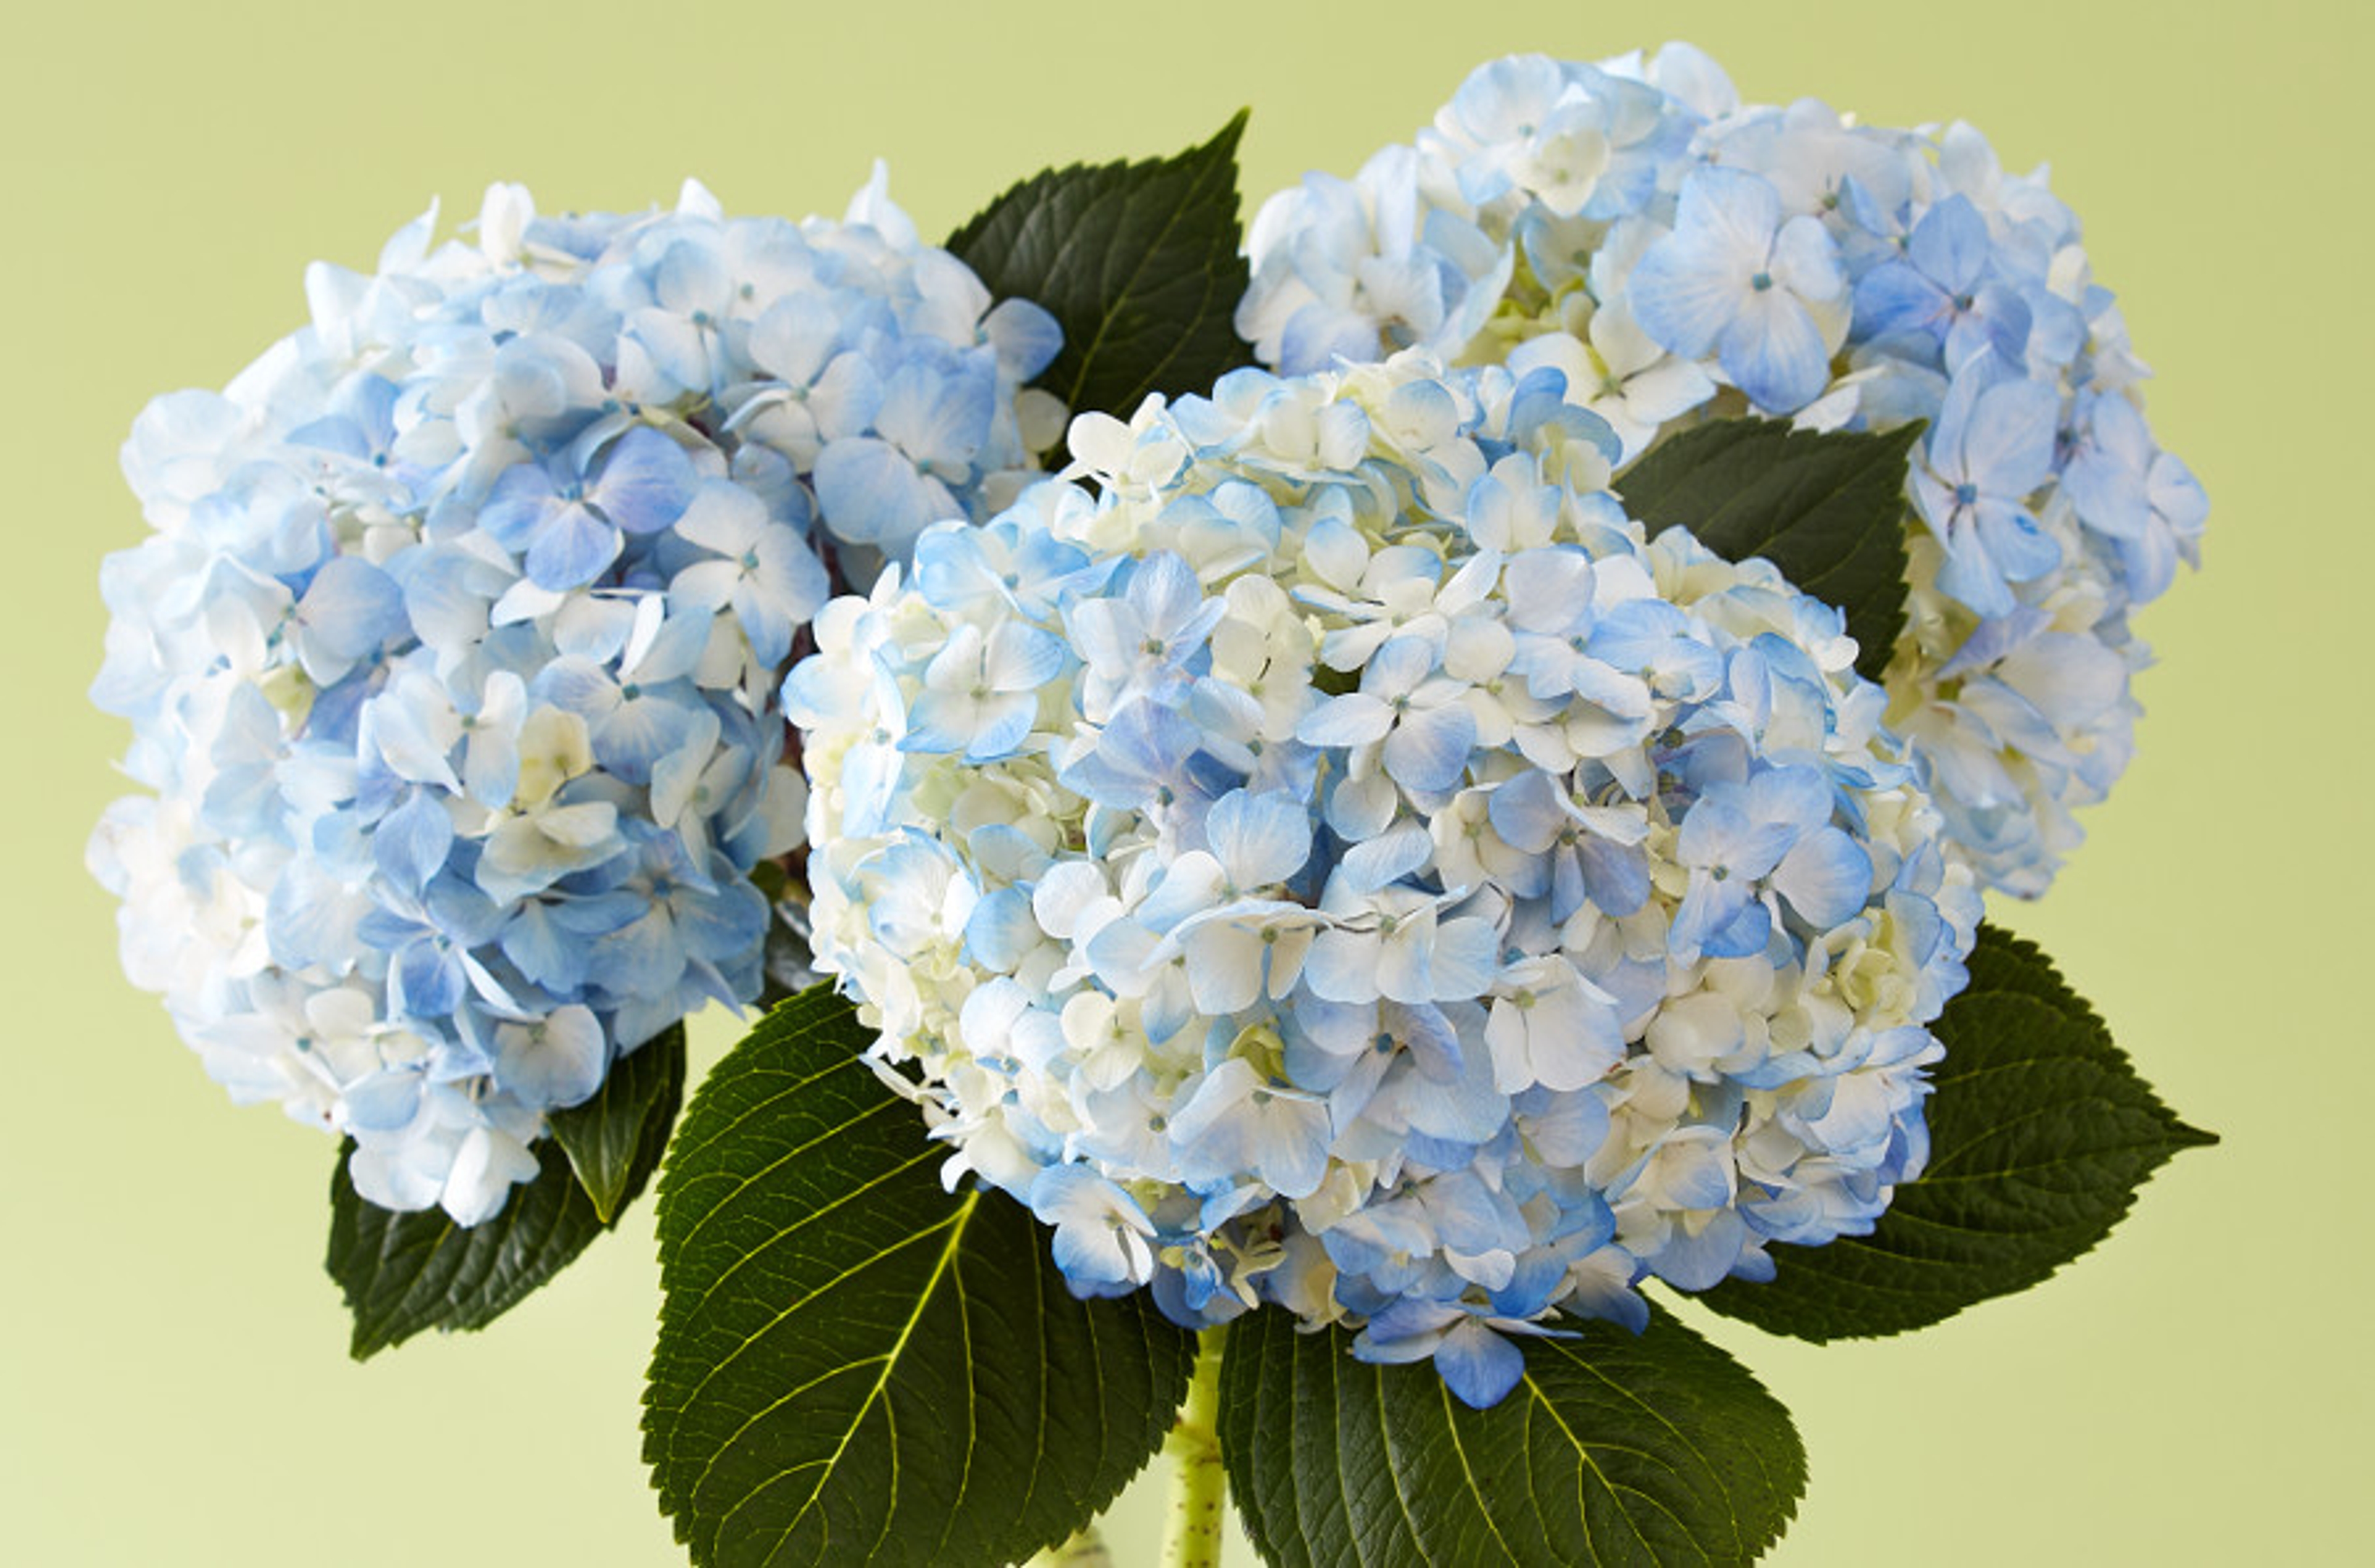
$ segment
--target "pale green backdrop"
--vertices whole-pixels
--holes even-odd
[[[121,433],[151,392],[221,382],[301,316],[301,267],[316,255],[368,266],[384,234],[440,195],[458,218],[492,179],[526,180],[549,206],[641,206],[698,174],[736,211],[837,212],[879,154],[927,231],[945,231],[1001,185],[1046,163],[1176,150],[1250,103],[1247,189],[1258,196],[1315,165],[1341,172],[1424,122],[1474,61],[1520,48],[1589,57],[1682,35],[1714,52],[1753,100],[1814,94],[1885,124],[1968,118],[2019,168],[2048,158],[2159,381],[2151,416],[2213,494],[2210,565],[2144,619],[2163,665],[2145,677],[2141,759],[2047,905],[1999,913],[2047,944],[2178,1107],[2227,1139],[2165,1173],[2118,1236],[2065,1279],[1907,1340],[1814,1350],[1718,1327],[1797,1413],[1814,1478],[1780,1565],[2364,1562],[2369,1414],[2367,1126],[2375,1091],[2361,984],[2370,977],[2369,614],[2369,138],[2353,100],[2371,42],[2363,9],[2266,1],[2203,14],[2162,5],[583,5],[235,3],[11,6],[0,115],[6,243],[0,247],[0,465],[13,565],[0,608],[15,744],[6,746],[7,1093],[0,1104],[0,1561],[21,1564],[651,1565],[678,1561],[637,1462],[636,1402],[656,1297],[647,1208],[544,1294],[479,1338],[418,1343],[358,1368],[320,1262],[329,1144],[266,1110],[233,1111],[113,966],[112,910],[79,866],[125,732],[83,705],[101,646],[97,561],[142,529],[113,466]],[[1159,1501],[1141,1486],[1116,1526],[1118,1562],[1150,1563]]]

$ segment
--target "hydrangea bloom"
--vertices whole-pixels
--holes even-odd
[[[1316,174],[1263,204],[1250,235],[1255,278],[1237,320],[1265,362],[1292,374],[1418,344],[1449,360],[1562,371],[1569,398],[1608,420],[1628,463],[1664,433],[1703,419],[1756,413],[1818,428],[1879,429],[1929,420],[1909,483],[1910,621],[1885,676],[1894,725],[1910,737],[1956,847],[1991,884],[2027,897],[2041,892],[2079,835],[2072,811],[2104,797],[2132,754],[2132,676],[2150,656],[2129,629],[2129,611],[2167,589],[2178,560],[2195,561],[2207,502],[2184,464],[2156,445],[2139,408],[2143,376],[2110,294],[2092,280],[2076,218],[2037,175],[2005,174],[1980,134],[1963,124],[1920,132],[1861,125],[1812,100],[1783,107],[1743,105],[1713,61],[1680,44],[1589,65],[1524,55],[1480,66],[1412,144],[1381,151],[1350,183]]]
[[[92,869],[120,897],[123,960],[236,1099],[269,1100],[355,1140],[354,1184],[373,1203],[482,1220],[529,1174],[547,1112],[587,1099],[614,1060],[710,998],[737,1006],[758,995],[768,907],[748,874],[798,843],[804,793],[775,691],[797,632],[830,595],[829,543],[858,582],[933,520],[994,510],[1030,467],[1018,387],[1055,352],[1053,320],[1029,304],[999,305],[952,256],[919,244],[877,178],[843,222],[727,218],[697,185],[674,213],[549,218],[516,186],[490,191],[474,244],[431,245],[434,212],[395,236],[372,277],[319,264],[306,277],[312,320],[218,393],[171,394],[140,415],[123,461],[155,532],[103,569],[113,621],[95,701],[136,726],[126,771],[153,793],[115,802],[90,843]]]
[[[1605,488],[1615,438],[1546,377],[1440,369],[1418,353],[1328,376],[1229,375],[1211,396],[1074,422],[1075,466],[1100,491],[1048,483],[984,528],[928,532],[913,574],[828,606],[785,698],[807,735],[817,954],[859,1000],[888,1062],[911,1061],[950,1162],[1033,1205],[1077,1291],[1152,1290],[1181,1322],[1215,1324],[1263,1302],[1358,1328],[1361,1355],[1434,1362],[1471,1405],[1497,1400],[1517,1375],[1512,1335],[1551,1331],[1558,1311],[1642,1322],[1644,1276],[1692,1290],[1769,1270],[1769,1246],[1865,1231],[1922,1160],[1927,1024],[1959,984],[1979,911],[1970,872],[1940,854],[1938,824],[1832,611],[1757,561],[1731,565],[1676,530],[1648,541]]]

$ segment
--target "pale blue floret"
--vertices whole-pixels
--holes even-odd
[[[1884,263],[1859,276],[1854,286],[1855,335],[1861,339],[1881,339],[1919,333],[1935,339],[1941,364],[1950,371],[1988,348],[2012,364],[2024,360],[2030,324],[2030,309],[2015,288],[1990,275],[1993,248],[1984,218],[1968,199],[1957,194],[1930,208],[1908,235],[1906,259]]]
[[[1128,702],[1058,772],[1059,783],[1100,805],[1127,812],[1174,805],[1187,778],[1188,761],[1198,749],[1199,737],[1193,725],[1176,709],[1150,698]]]
[[[524,574],[539,587],[556,591],[589,584],[619,557],[626,536],[656,533],[676,521],[691,500],[695,478],[690,463],[671,440],[646,427],[630,432],[612,448],[591,455],[576,446],[547,464],[509,467],[496,484],[478,521],[489,536],[506,548],[524,553]]]
[[[2171,584],[2179,560],[2195,563],[2208,502],[2197,480],[2180,458],[2156,447],[2142,414],[2126,395],[2095,392],[2080,398],[2073,419],[2078,437],[2062,478],[2063,489],[2086,524],[2113,543],[2129,592],[2140,603],[2156,597]]]
[[[1086,1294],[1119,1294],[1146,1282],[1152,1275],[1154,1226],[1135,1200],[1117,1185],[1078,1164],[1058,1164],[1044,1168],[1031,1185],[1030,1200],[1035,1218],[1053,1228],[1051,1254],[1069,1281]]]
[[[1326,1172],[1331,1126],[1325,1101],[1284,1082],[1266,1080],[1251,1064],[1234,1057],[1213,1068],[1172,1117],[1169,1136],[1177,1171],[1191,1189],[1207,1190],[1214,1184],[1235,1185],[1238,1176],[1250,1174],[1283,1197],[1303,1197],[1316,1191]]]
[[[1059,597],[1069,593],[1092,593],[1115,566],[1112,562],[1093,564],[1087,553],[1044,532],[1024,530],[1011,516],[1001,516],[977,527],[950,525],[928,530],[916,544],[913,580],[917,592],[938,609],[968,614],[993,613],[993,606],[1005,606],[1026,617],[1044,619]]]
[[[1458,682],[1428,679],[1436,671],[1436,656],[1425,642],[1414,637],[1396,637],[1380,645],[1362,667],[1361,690],[1329,700],[1306,716],[1296,728],[1296,739],[1316,747],[1377,748],[1387,774],[1412,790],[1440,792],[1455,786],[1464,769],[1477,732],[1473,713],[1459,701]]]
[[[1696,360],[1712,352],[1724,371],[1752,401],[1769,413],[1790,413],[1814,399],[1828,383],[1831,345],[1809,306],[1832,304],[1847,290],[1847,279],[1829,233],[1812,217],[1786,216],[1770,183],[1751,173],[1719,168],[1694,171],[1682,185],[1673,232],[1645,253],[1627,282],[1627,298],[1636,318],[1649,336],[1673,353]]]
[[[1070,607],[1064,623],[1083,665],[1082,712],[1093,723],[1135,698],[1167,695],[1167,687],[1182,678],[1223,610],[1221,602],[1204,598],[1192,568],[1177,554],[1164,550],[1125,569],[1120,595],[1089,598]]]
[[[1946,560],[1937,578],[1941,588],[1988,617],[2011,615],[2017,606],[2011,585],[2038,578],[2061,563],[2062,550],[2029,510],[2027,498],[2051,477],[2060,401],[2048,387],[2009,374],[1991,355],[1984,352],[1964,366],[1950,386],[1936,423],[1927,434],[1912,479],[1914,496],[1927,523],[1945,545]]]
[[[754,654],[770,666],[787,659],[794,631],[821,607],[831,593],[827,572],[795,527],[773,520],[765,504],[748,491],[725,480],[711,480],[695,492],[677,524],[677,536],[715,553],[718,560],[697,561],[679,570],[671,581],[668,598],[675,608],[713,613],[730,606],[750,640]]]
[[[1069,656],[1062,643],[1049,633],[1019,622],[1004,621],[985,639],[974,626],[963,626],[927,668],[923,690],[907,714],[911,727],[901,743],[903,749],[928,752],[962,752],[969,761],[987,761],[1011,754],[1028,736],[1038,709],[1038,690],[1062,671]]]
[[[1420,204],[1417,163],[1401,149],[1389,147],[1349,183],[1316,171],[1306,178],[1294,220],[1299,230],[1289,246],[1273,247],[1262,230],[1269,213],[1258,216],[1249,242],[1256,255],[1257,286],[1235,320],[1240,335],[1276,348],[1266,356],[1294,374],[1326,368],[1340,359],[1366,360],[1410,346],[1452,353],[1481,327],[1509,272],[1513,257],[1459,215]],[[1267,311],[1258,303],[1268,293],[1279,303]]]

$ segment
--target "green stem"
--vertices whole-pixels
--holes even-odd
[[[1047,1549],[1032,1558],[1028,1568],[1111,1568],[1112,1561],[1095,1524],[1083,1527],[1059,1545]]]
[[[1201,1331],[1198,1357],[1187,1398],[1164,1449],[1172,1468],[1169,1517],[1162,1560],[1163,1568],[1219,1568],[1225,1483],[1217,1432],[1219,1378],[1225,1326],[1217,1326]]]

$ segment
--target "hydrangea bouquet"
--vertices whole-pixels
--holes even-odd
[[[1270,197],[1241,241],[1231,125],[1177,159],[1040,174],[932,247],[873,181],[839,222],[728,218],[695,185],[672,212],[557,218],[498,186],[466,243],[409,225],[368,276],[317,266],[309,323],[228,386],[152,404],[124,452],[154,534],[105,569],[113,628],[96,700],[133,721],[135,796],[108,811],[90,859],[123,905],[124,959],[219,1080],[338,1136],[329,1260],[366,1356],[426,1328],[481,1327],[587,1246],[657,1171],[664,1296],[644,1429],[659,1500],[699,1563],[990,1563],[1094,1555],[1093,1516],[1159,1449],[1174,1465],[1173,1563],[1213,1563],[1224,1493],[1270,1563],[1746,1562],[1779,1536],[1805,1479],[1787,1412],[1672,1310],[1675,1296],[1814,1340],[1900,1332],[2037,1282],[2101,1238],[2159,1162],[2196,1142],[2036,949],[1981,922],[1982,892],[2038,895],[2129,756],[2143,648],[2127,622],[2196,553],[2203,494],[2145,426],[2121,320],[2043,179],[2004,174],[1976,131],[1863,127],[1819,104],[1745,106],[1707,56],[1682,45],[1591,65],[1518,57],[1480,67],[1414,141]],[[685,1016],[709,1001],[773,1008],[679,1111]]]

